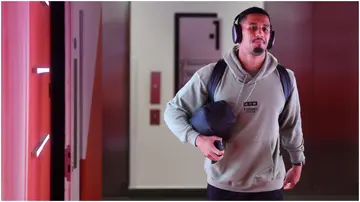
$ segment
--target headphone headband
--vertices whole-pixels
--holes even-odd
[[[241,13],[237,15],[234,20],[233,24],[239,25],[239,21],[240,17],[244,14],[242,13]]]

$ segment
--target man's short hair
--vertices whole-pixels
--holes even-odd
[[[240,13],[238,17],[238,22],[236,23],[240,24],[247,16],[247,15],[252,14],[261,14],[266,15],[269,19],[270,21],[270,17],[269,15],[264,9],[257,7],[251,7],[247,9]]]

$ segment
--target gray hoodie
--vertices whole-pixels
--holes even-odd
[[[271,53],[267,52],[264,64],[254,78],[243,69],[235,53],[236,46],[223,57],[228,66],[215,92],[215,101],[224,100],[228,102],[237,117],[237,122],[232,131],[232,138],[226,145],[224,157],[215,164],[211,164],[211,159],[205,158],[204,168],[207,175],[207,182],[216,187],[227,190],[239,192],[254,192],[269,191],[282,188],[286,172],[283,159],[280,153],[280,140],[282,145],[288,152],[292,163],[299,163],[305,161],[299,98],[295,77],[293,71],[287,69],[293,84],[289,101],[285,108],[285,99],[278,71],[276,69],[278,61]],[[164,115],[165,121],[171,131],[184,143],[188,142],[195,146],[195,141],[199,133],[193,130],[188,121],[194,111],[205,104],[207,100],[207,84],[215,64],[209,64],[199,69],[186,84],[167,105]],[[279,124],[279,115],[284,110],[286,118]]]

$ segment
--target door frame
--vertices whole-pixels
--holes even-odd
[[[64,191],[65,179],[65,164],[64,160],[65,144],[65,2],[52,2],[50,4],[50,28],[51,32],[50,43],[51,60],[50,62],[51,66],[50,75],[50,95],[51,99],[50,103],[51,119],[51,168],[50,175],[51,179],[50,188],[50,200],[59,200],[64,201],[65,199]]]
[[[174,19],[175,24],[174,29],[174,45],[175,43],[174,50],[174,69],[175,67],[174,76],[174,96],[180,90],[179,83],[179,73],[180,75],[179,59],[180,47],[179,42],[180,20],[182,18],[187,18],[185,17],[196,18],[217,18],[219,14],[215,13],[175,13]]]

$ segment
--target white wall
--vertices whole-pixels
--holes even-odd
[[[206,188],[206,177],[203,168],[203,156],[198,149],[186,144],[182,144],[169,130],[163,120],[163,114],[166,104],[174,95],[174,12],[216,12],[221,20],[221,48],[223,52],[229,50],[233,45],[231,37],[231,28],[235,16],[245,9],[251,6],[263,7],[264,3],[259,1],[257,2],[131,2],[131,22],[130,35],[131,40],[130,49],[131,53],[130,64],[131,85],[130,116],[130,188]],[[150,71],[162,71],[161,82],[161,105],[151,106],[150,101]],[[151,126],[149,122],[149,111],[152,107],[161,109],[161,126]]]

